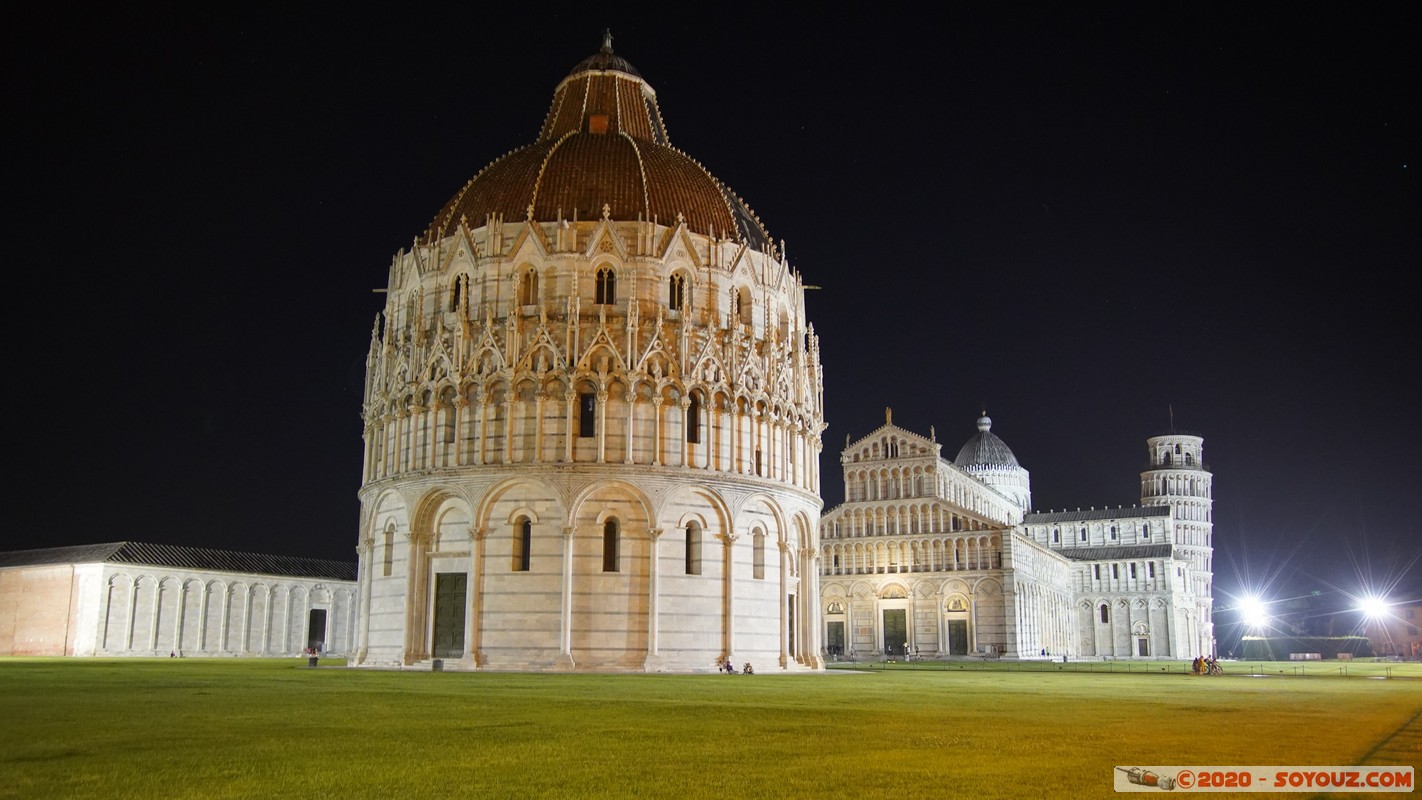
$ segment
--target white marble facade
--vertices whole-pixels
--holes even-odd
[[[560,83],[539,140],[492,163],[452,199],[423,237],[391,263],[386,306],[374,329],[367,365],[364,484],[361,490],[360,589],[363,594],[357,665],[415,665],[441,658],[445,669],[708,671],[726,660],[765,669],[815,669],[820,665],[817,572],[822,393],[817,339],[805,318],[802,280],[747,207],[696,163],[667,145],[654,91],[607,45]]]
[[[890,416],[882,428],[847,446],[841,458],[847,502],[825,513],[821,525],[823,642],[830,657],[890,657],[909,652],[920,657],[1075,658],[1186,658],[1213,651],[1211,475],[1203,465],[1203,440],[1176,432],[1148,439],[1149,466],[1142,476],[1142,505],[1130,508],[1030,512],[1030,479],[1005,444],[990,432],[991,419],[978,420],[979,431],[951,462],[941,456],[938,442],[894,425]]]
[[[137,543],[114,543],[0,554],[0,655],[143,656],[295,656],[313,648],[322,655],[344,656],[349,652],[357,623],[356,586],[349,564]],[[283,562],[299,562],[303,576],[241,569],[245,566],[279,565]]]

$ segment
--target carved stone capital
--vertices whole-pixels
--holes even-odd
[[[647,531],[649,537],[654,543],[665,533],[665,529],[659,528],[649,528]]]

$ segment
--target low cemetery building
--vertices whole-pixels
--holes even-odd
[[[136,542],[118,542],[0,553],[0,655],[65,656],[282,656],[311,652],[343,656],[353,643],[356,620],[356,563]]]

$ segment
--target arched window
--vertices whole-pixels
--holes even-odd
[[[1052,536],[1052,540],[1055,544],[1060,542],[1060,529],[1053,529]]]
[[[390,523],[385,530],[383,536],[383,577],[389,577],[392,573],[393,561],[394,539],[395,529],[393,523]]]
[[[699,575],[702,571],[701,555],[702,547],[702,533],[699,524],[693,520],[686,528],[685,534],[685,575]]]
[[[517,571],[529,571],[531,559],[531,535],[532,527],[531,522],[527,517],[522,517],[515,523],[512,554],[512,570]]]
[[[753,578],[758,579],[764,579],[765,573],[765,534],[758,529],[754,532],[753,539]]]
[[[689,304],[689,293],[687,289],[687,280],[684,274],[677,273],[670,276],[669,283],[668,305],[670,309],[676,311],[684,310]]]
[[[519,305],[534,305],[538,303],[539,293],[539,277],[535,268],[529,267],[523,274],[519,283],[518,296]]]
[[[700,430],[701,402],[699,393],[693,392],[690,396],[686,414],[686,442],[695,444],[700,442]]]
[[[449,311],[458,311],[460,299],[463,293],[463,284],[461,276],[456,276],[451,283],[449,291]]]
[[[596,394],[589,392],[581,392],[579,396],[579,438],[590,438],[596,436]]]
[[[602,266],[596,274],[595,303],[610,305],[616,303],[616,283],[615,274],[610,266]]]
[[[1099,606],[1100,623],[1109,623],[1109,606],[1104,603]]]
[[[603,572],[619,572],[619,537],[617,520],[609,519],[604,523],[603,538]]]
[[[1142,539],[1149,539],[1151,534],[1149,523],[1142,525]]]
[[[1187,467],[1193,465],[1193,455],[1187,452],[1184,456],[1185,460],[1184,462]]]
[[[445,387],[441,394],[442,413],[443,419],[442,442],[446,444],[454,444],[456,433],[456,417],[455,394],[453,387]]]
[[[1084,542],[1088,541],[1088,531],[1086,527],[1081,527],[1079,534],[1079,541]]]
[[[740,322],[746,324],[751,324],[753,320],[752,313],[752,305],[750,291],[748,287],[740,287],[731,289],[731,300],[733,317]]]
[[[1113,525],[1110,528],[1110,538],[1115,541],[1118,537],[1118,533],[1117,526]]]

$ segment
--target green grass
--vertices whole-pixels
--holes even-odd
[[[867,659],[854,662],[834,662],[828,665],[832,669],[871,671],[885,670],[941,671],[1066,672],[1152,674],[1168,673],[1178,675],[1191,673],[1191,661],[1140,660],[1044,661],[1024,661],[1020,662],[988,660],[968,661],[892,661]],[[1221,662],[1227,676],[1343,677],[1356,678],[1422,678],[1422,662],[1392,662],[1380,659],[1300,662],[1232,661]]]
[[[1159,673],[886,670],[867,674],[704,676],[409,673],[303,668],[297,660],[183,660],[9,659],[0,667],[0,797],[500,797],[673,797],[706,798],[1110,796],[1114,764],[1327,765],[1355,763],[1393,731],[1422,712],[1422,682],[1406,679],[1205,678]]]

